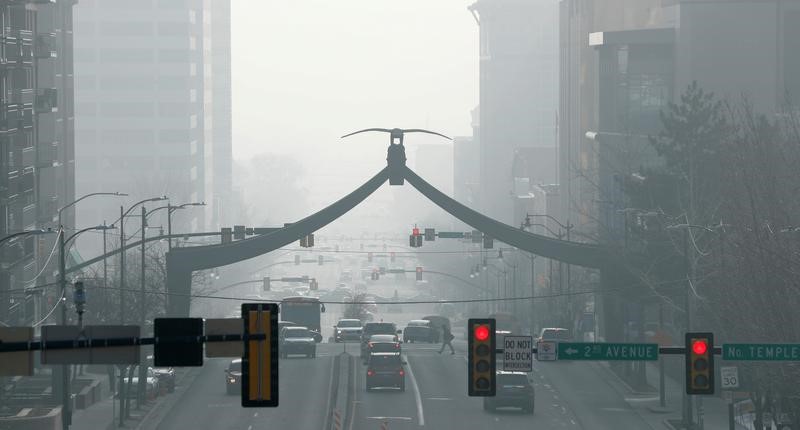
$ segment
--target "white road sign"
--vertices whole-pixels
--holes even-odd
[[[721,389],[734,389],[739,387],[738,367],[732,366],[727,367],[720,367],[721,383]]]
[[[557,346],[556,342],[550,341],[539,341],[537,344],[537,360],[542,361],[555,361],[557,358]]]
[[[503,336],[503,369],[507,372],[529,372],[533,371],[533,337],[529,336]]]

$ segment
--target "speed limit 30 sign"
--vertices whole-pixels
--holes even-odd
[[[739,387],[738,367],[732,366],[727,367],[720,367],[721,385],[721,389],[735,389]]]

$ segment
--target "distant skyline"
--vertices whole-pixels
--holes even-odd
[[[339,135],[365,127],[426,127],[451,135],[471,135],[470,112],[478,102],[478,26],[467,8],[474,0],[379,2],[372,0],[277,2],[254,0],[235,0],[232,5],[233,143],[234,159],[245,160],[256,154],[271,152],[286,154],[302,159],[308,175],[322,173],[360,176],[374,170],[370,161],[385,159],[385,137],[364,135],[340,142]],[[437,142],[433,138],[415,136],[407,145]],[[349,160],[338,167],[334,160]]]

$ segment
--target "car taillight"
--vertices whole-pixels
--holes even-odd
[[[374,375],[374,371],[372,370],[368,370],[367,372],[367,376],[372,376]]]
[[[395,343],[395,348],[398,349],[400,348],[400,343]]]
[[[372,348],[373,347],[373,343],[371,342],[369,342],[368,345],[369,348]]]
[[[399,371],[399,375],[402,376],[404,376],[405,373],[403,369],[400,369]]]

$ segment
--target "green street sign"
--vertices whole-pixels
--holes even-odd
[[[733,361],[737,360],[742,361],[800,361],[800,344],[722,344],[723,359]]]
[[[658,360],[659,350],[658,344],[616,343],[576,343],[558,342],[558,360],[584,360],[617,361],[627,360],[636,361],[653,361]]]
[[[440,232],[437,234],[440,239],[460,239],[464,238],[464,233],[462,232]]]

